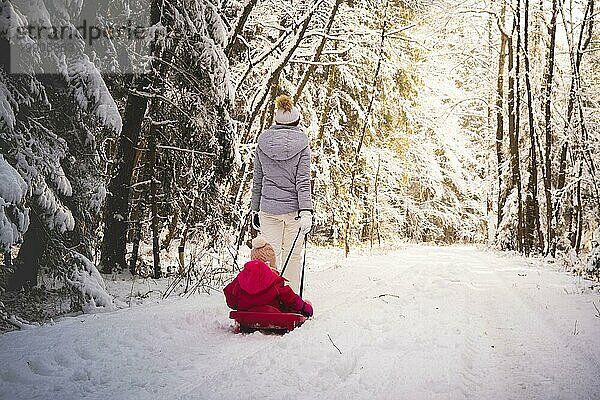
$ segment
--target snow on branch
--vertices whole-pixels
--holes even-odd
[[[74,252],[70,255],[73,263],[73,271],[70,278],[66,279],[69,284],[81,292],[83,299],[82,310],[86,313],[94,313],[112,311],[124,305],[113,298],[107,291],[102,277],[94,264],[86,257],[79,253]]]
[[[108,90],[104,81],[96,67],[89,59],[87,55],[82,54],[80,58],[67,62],[66,68],[64,74],[72,89],[73,94],[77,102],[84,110],[90,108],[103,125],[111,129],[116,133],[120,133],[122,126],[122,120],[115,102]]]
[[[208,157],[215,157],[218,156],[214,153],[203,152],[191,149],[175,147],[175,146],[162,145],[158,145],[157,148],[168,150],[191,153],[195,155],[198,155]]]
[[[0,127],[6,127],[10,131],[14,130],[15,121],[16,123],[15,113],[13,109],[14,108],[18,110],[18,107],[10,92],[2,80],[0,80]]]
[[[15,169],[0,155],[0,249],[7,251],[15,244],[19,242],[29,226],[29,211],[23,204],[28,188],[27,184]]]
[[[288,62],[298,64],[304,64],[308,65],[319,66],[346,65],[356,67],[360,67],[360,64],[348,61],[329,61],[325,62],[321,61],[318,62],[298,59],[292,59]]]

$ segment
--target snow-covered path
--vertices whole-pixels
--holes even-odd
[[[440,247],[413,246],[382,254],[363,253],[345,260],[338,250],[317,250],[309,259],[306,295],[314,304],[316,316],[299,329],[284,336],[232,334],[224,300],[220,294],[183,299],[174,299],[106,314],[66,318],[54,325],[0,335],[0,399],[391,399],[600,399],[600,318],[596,317],[593,301],[600,307],[599,291],[587,289],[591,283],[517,257],[500,256],[467,247]]]

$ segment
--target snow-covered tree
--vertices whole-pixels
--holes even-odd
[[[164,266],[160,261],[161,251],[173,251],[173,241],[179,238],[179,245],[183,247],[189,237],[193,237],[200,248],[206,249],[206,256],[213,251],[221,251],[227,243],[229,204],[224,200],[222,179],[228,177],[233,157],[234,129],[228,112],[232,97],[227,58],[224,53],[227,42],[227,29],[215,5],[208,1],[177,1],[164,3],[153,1],[151,24],[161,28],[161,33],[154,40],[146,73],[136,75],[126,88],[131,91],[118,93],[117,100],[124,103],[125,128],[117,144],[117,153],[108,155],[114,164],[106,208],[102,260],[104,273],[123,268],[128,264],[132,272],[151,273],[147,270],[139,271],[138,258],[140,243],[152,241],[153,275],[159,277]],[[204,260],[179,266],[200,268]],[[131,256],[127,258],[127,242],[133,242]]]
[[[1,2],[0,7],[0,39],[3,48],[10,49],[11,57],[5,58],[0,66],[0,146],[3,156],[3,169],[21,189],[12,188],[12,198],[8,192],[4,204],[12,204],[12,221],[13,239],[2,244],[6,250],[17,244],[19,252],[14,264],[15,272],[7,284],[13,289],[36,284],[38,270],[43,267],[48,274],[66,280],[75,281],[75,265],[63,261],[74,257],[86,259],[91,256],[91,244],[98,221],[98,212],[103,201],[105,190],[100,174],[98,155],[96,149],[96,135],[103,130],[118,132],[121,128],[121,120],[115,104],[99,72],[85,52],[85,43],[74,27],[81,7],[57,2],[39,1],[23,3]],[[25,34],[28,26],[52,28],[60,27],[72,37],[70,41],[56,41],[55,46],[48,46],[48,38],[35,34],[35,29]]]

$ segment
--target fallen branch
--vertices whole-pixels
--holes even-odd
[[[22,326],[23,325],[19,324],[11,319],[4,316],[1,316],[1,320],[15,327],[20,330],[22,329]]]
[[[151,293],[155,292],[155,290],[150,290],[148,291],[144,294],[143,294],[140,293],[136,296],[142,299],[147,298],[150,294]]]
[[[385,293],[387,294],[381,294],[375,298],[379,298],[387,296],[398,298],[400,298],[400,296],[395,294],[389,294]]]
[[[377,299],[377,298],[382,299],[385,303],[389,303],[382,298],[388,296],[392,297],[399,298],[401,297],[399,296],[394,294],[390,294],[384,293],[386,294],[381,294],[372,298]]]
[[[28,321],[13,314],[11,314],[4,308],[4,304],[0,301],[0,320],[1,320],[15,327],[20,330],[30,327],[35,326],[40,326],[36,323],[31,323]]]
[[[341,350],[339,349],[333,341],[330,335],[328,333],[327,335],[328,337],[333,346],[337,349],[340,355],[342,354]]]
[[[597,313],[596,315],[595,313],[595,317],[597,318],[600,318],[600,311],[596,305],[595,306],[595,302],[593,302],[593,305]]]

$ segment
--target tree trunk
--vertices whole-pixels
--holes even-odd
[[[149,90],[152,80],[149,74],[137,76],[133,81],[133,89],[128,96],[123,119],[123,127],[120,135],[117,156],[116,174],[111,178],[108,188],[109,192],[106,202],[104,221],[104,235],[102,245],[101,265],[103,273],[111,273],[115,267],[125,268],[126,264],[125,260],[127,237],[128,221],[130,209],[130,188],[134,165],[136,150],[140,138],[142,122],[147,108],[148,101],[147,97],[140,94]],[[150,17],[151,26],[160,22],[161,6],[158,0],[153,0],[151,4]],[[151,54],[155,54],[155,47],[153,43]]]
[[[530,143],[530,160],[529,171],[530,175],[527,187],[525,227],[525,253],[530,254],[536,246],[535,236],[539,231],[539,206],[537,194],[538,190],[537,179],[538,181],[538,170],[536,148],[536,136],[534,120],[534,115],[530,73],[530,58],[528,41],[529,21],[529,0],[525,0],[524,28],[524,39],[525,77],[528,107],[528,124]],[[538,233],[538,239],[541,239]]]
[[[567,171],[567,159],[569,143],[566,139],[561,148],[561,152],[559,164],[559,170],[556,191],[557,195],[553,206],[554,216],[557,226],[558,224],[563,201],[567,198],[567,194],[565,190]],[[564,128],[564,134],[567,138],[572,123],[577,87],[576,71],[578,70],[578,56],[575,55],[575,51],[572,43],[569,39],[569,35],[566,36],[569,43],[571,67],[571,81],[567,106],[565,127]],[[565,222],[565,230],[571,239],[572,213],[572,209],[570,206],[565,208],[564,218]],[[552,244],[551,254],[555,256],[557,245],[556,238]],[[574,248],[574,241],[571,240],[572,245]],[[553,235],[557,236],[556,230]],[[563,14],[563,22],[565,22]]]
[[[598,188],[598,184],[596,178],[596,168],[594,159],[590,149],[591,145],[590,139],[584,115],[584,108],[581,90],[582,85],[579,67],[577,71],[578,86],[580,90],[577,97],[578,101],[577,104],[579,113],[580,125],[580,136],[582,144],[582,153],[581,158],[585,163],[591,178],[590,188],[595,194],[595,198],[599,214],[600,212],[600,192]],[[584,52],[588,47],[593,37],[594,9],[594,0],[588,0],[584,17],[584,21],[582,25],[582,34],[579,41],[581,44],[578,51],[579,62],[581,62]],[[583,38],[584,30],[587,35]]]
[[[580,160],[578,169],[577,180],[575,195],[575,204],[576,220],[575,222],[576,230],[574,233],[574,246],[576,253],[579,253],[583,231],[583,212],[581,192],[581,180],[583,171],[582,164],[583,160]]]
[[[12,255],[10,249],[9,251],[5,251],[3,252],[4,262],[4,268],[8,270],[12,269]]]
[[[561,147],[558,177],[556,187],[556,196],[554,197],[553,208],[554,232],[554,239],[552,243],[550,253],[554,257],[556,253],[559,220],[561,207],[563,202],[566,197],[565,189],[568,149],[568,142],[565,141]]]
[[[374,190],[375,202],[375,230],[377,235],[378,245],[381,246],[381,238],[379,226],[379,205],[378,192],[379,178],[381,162],[381,157],[379,154],[378,159],[378,163],[375,178]]]
[[[268,103],[267,101],[267,106],[263,111],[261,118],[260,129],[261,133],[265,129],[266,129],[272,125],[275,113],[275,100],[278,95],[281,94],[278,81],[273,84],[271,88]]]
[[[147,107],[147,98],[134,93],[130,93],[126,103],[123,121],[123,128],[120,136],[117,157],[117,171],[110,181],[108,189],[110,193],[107,197],[104,221],[104,235],[102,245],[101,265],[103,273],[111,273],[115,267],[124,268],[126,264],[125,260],[128,222],[130,207],[130,187],[136,149],[139,141],[142,121]],[[135,80],[134,86],[137,91],[145,91],[150,81],[146,77],[141,77]]]
[[[249,17],[251,12],[255,6],[258,0],[248,0],[245,5],[240,16],[236,22],[236,24],[232,31],[230,32],[227,45],[224,51],[229,60],[231,59],[235,45],[237,42],[237,37],[241,34],[246,23]]]
[[[567,33],[567,39],[570,51],[571,69],[571,81],[565,127],[565,136],[568,136],[569,130],[574,128],[572,124],[576,102],[578,106],[580,116],[579,127],[584,135],[584,131],[581,107],[579,99],[581,86],[580,73],[580,67],[583,54],[591,42],[593,25],[593,18],[594,0],[588,0],[584,16],[584,21],[581,25],[577,43],[573,43],[573,38]],[[581,196],[581,180],[582,173],[580,164],[585,156],[581,154],[582,150],[576,147],[571,148],[578,167],[576,176],[578,180],[575,189],[575,219],[572,215],[573,211],[570,206],[564,212],[565,225],[572,247],[578,251],[579,247],[580,228],[579,222],[582,218],[580,212],[581,206],[580,202]],[[554,204],[554,222],[558,225],[562,203],[567,196],[565,192],[567,163],[567,156],[569,149],[569,141],[564,141],[561,150],[557,188],[557,195]],[[555,239],[552,245],[551,254],[555,255],[557,244]],[[566,26],[567,21],[563,13],[563,21]]]
[[[506,197],[506,189],[503,185],[502,174],[502,168],[504,160],[502,148],[504,137],[504,111],[503,107],[504,101],[504,75],[506,55],[507,35],[503,32],[505,18],[506,6],[503,2],[500,20],[500,31],[501,39],[500,43],[498,67],[497,82],[496,111],[496,118],[497,122],[496,129],[496,139],[495,143],[497,162],[498,196],[497,202],[498,206],[496,230],[497,235],[498,231],[503,219],[503,209]]]
[[[517,250],[523,253],[523,220],[522,197],[522,188],[520,168],[520,156],[519,152],[520,132],[520,54],[521,39],[520,18],[520,0],[517,2],[517,8],[514,23],[514,27],[517,33],[517,43],[515,47],[511,40],[509,47],[509,67],[512,71],[509,78],[509,142],[511,162],[512,177],[511,182],[511,190],[517,189],[517,238]],[[516,58],[514,67],[511,65]],[[513,122],[510,122],[511,114]],[[516,57],[514,55],[516,49]]]
[[[149,167],[151,183],[150,184],[150,196],[151,218],[152,241],[153,263],[154,278],[157,279],[161,277],[160,254],[159,231],[158,200],[158,186],[160,182],[157,178],[157,172],[156,168],[158,155],[157,152],[157,133],[155,124],[151,123],[149,134]],[[153,116],[155,113],[151,113]]]
[[[133,198],[130,200],[132,208],[130,214],[128,238],[132,243],[132,250],[129,261],[129,269],[132,276],[137,274],[137,262],[139,254],[140,243],[142,239],[141,224],[141,220],[146,209],[145,198],[147,197],[142,184],[140,186],[133,189]],[[147,152],[142,151],[143,147],[148,144],[143,144],[144,140],[140,140],[139,146],[136,150],[136,155],[134,165],[134,171],[131,184],[135,185],[146,181],[150,178],[146,167],[140,168],[141,165],[147,165]],[[135,173],[141,169],[143,171],[138,174]]]
[[[516,70],[515,75],[515,94],[516,98],[515,105],[515,138],[516,148],[513,150],[515,154],[515,165],[512,167],[516,170],[515,172],[517,180],[516,184],[518,193],[518,246],[521,253],[523,252],[524,221],[523,208],[522,182],[521,175],[520,152],[520,132],[521,128],[520,123],[521,97],[520,75],[522,39],[521,34],[521,0],[517,0],[517,6],[516,17],[517,39]]]
[[[324,99],[319,122],[316,142],[318,147],[323,147],[324,135],[327,122],[329,120],[329,116],[331,108],[331,98],[336,85],[337,77],[337,68],[334,64],[328,67],[327,76],[327,86]]]
[[[135,205],[131,213],[131,218],[130,222],[131,226],[129,232],[129,238],[132,243],[132,250],[129,261],[129,270],[132,275],[137,275],[137,259],[138,261],[140,243],[142,238],[141,225],[141,218],[143,218],[145,207],[144,200],[141,195],[139,195],[131,202]]]
[[[546,72],[545,95],[545,163],[544,185],[546,202],[546,246],[545,255],[549,254],[553,245],[555,233],[555,226],[553,226],[553,207],[551,186],[552,182],[552,168],[551,164],[552,142],[551,109],[552,87],[554,73],[556,33],[556,23],[558,12],[558,0],[553,0],[552,15],[550,25],[548,29],[550,38],[548,61]]]
[[[32,210],[30,213],[31,218],[28,230],[26,232],[17,257],[14,263],[14,273],[7,278],[7,291],[17,291],[23,288],[30,288],[37,285],[37,278],[45,251],[49,242],[49,237],[45,227],[36,212]]]
[[[168,226],[168,232],[162,243],[161,248],[167,251],[170,245],[178,231],[178,227],[180,220],[180,215],[181,213],[179,207],[176,207],[173,212],[172,218]]]
[[[513,188],[516,180],[514,176],[514,159],[513,148],[515,144],[516,119],[515,110],[515,76],[514,53],[515,46],[514,45],[512,36],[509,36],[507,44],[508,50],[508,122],[509,149],[510,151],[511,179],[510,185],[507,185],[508,188],[507,193]]]

